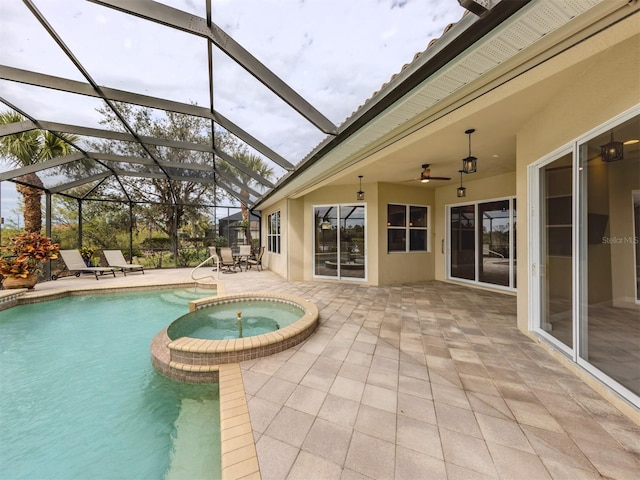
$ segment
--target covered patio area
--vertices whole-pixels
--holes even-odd
[[[568,369],[544,347],[516,329],[516,296],[435,281],[393,286],[373,286],[326,282],[290,282],[267,270],[220,276],[224,291],[231,294],[252,291],[276,292],[299,295],[319,305],[321,326],[306,342],[282,353],[240,365],[262,479],[353,479],[357,478],[396,479],[432,478],[437,479],[636,478],[638,470],[640,427]],[[174,269],[108,279],[74,278],[38,284],[31,297],[70,289],[190,283],[190,269]],[[241,478],[248,464],[237,464],[235,478]]]

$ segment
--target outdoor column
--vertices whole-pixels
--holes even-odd
[[[82,248],[82,200],[78,198],[78,238],[77,242],[78,244],[78,248]]]
[[[45,194],[45,207],[46,211],[45,220],[45,235],[50,238],[52,233],[52,196],[50,192],[46,191]],[[45,262],[45,269],[44,273],[45,279],[51,279],[51,260]]]
[[[132,232],[133,226],[133,203],[129,201],[129,262],[133,262],[133,236]]]

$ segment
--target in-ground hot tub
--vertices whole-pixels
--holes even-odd
[[[267,293],[250,293],[195,300],[189,303],[190,313],[176,320],[154,337],[151,347],[152,364],[160,373],[176,380],[193,383],[206,383],[218,381],[218,365],[258,358],[282,351],[300,343],[310,336],[318,325],[318,310],[315,304],[300,297]]]

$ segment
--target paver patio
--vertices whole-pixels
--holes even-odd
[[[595,478],[636,479],[640,471],[640,427],[515,327],[515,296],[434,281],[411,285],[381,287],[329,282],[287,282],[270,271],[220,275],[228,293],[268,291],[298,295],[315,302],[320,310],[320,327],[308,341],[286,352],[241,364],[262,479],[590,479]],[[189,270],[151,270],[149,274],[115,279],[67,279],[39,284],[32,295],[69,288],[164,283],[188,281]]]

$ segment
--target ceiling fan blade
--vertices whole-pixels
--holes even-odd
[[[430,176],[432,177],[427,177],[431,180],[451,180],[451,178],[449,177],[438,177]]]

